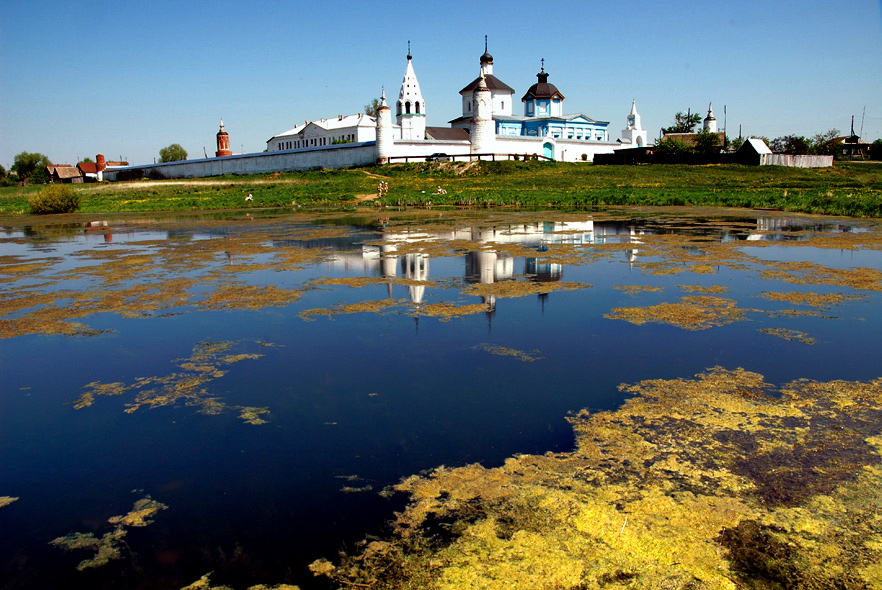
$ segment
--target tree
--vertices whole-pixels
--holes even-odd
[[[378,110],[381,103],[380,99],[374,98],[369,103],[364,106],[364,110],[366,115],[377,118],[378,114]]]
[[[718,154],[721,148],[720,139],[717,133],[703,131],[696,134],[694,140],[694,151],[699,154],[706,155],[711,155]]]
[[[42,166],[35,169],[32,173],[28,175],[27,180],[28,184],[47,184],[51,182],[52,178],[49,172],[45,166]]]
[[[678,112],[675,116],[675,124],[670,127],[661,129],[666,134],[673,133],[692,133],[696,125],[698,125],[701,121],[701,116],[697,113],[688,113]]]
[[[667,155],[684,154],[692,152],[692,147],[688,145],[684,142],[678,139],[666,138],[656,142],[654,150],[656,154]]]
[[[870,155],[871,159],[876,160],[882,160],[882,139],[877,139],[870,145]]]
[[[772,152],[793,155],[810,155],[813,151],[812,141],[802,136],[789,135],[776,138],[769,143],[769,147]]]
[[[733,151],[737,152],[742,146],[745,140],[746,139],[742,137],[738,137],[729,141],[727,137],[727,142]]]
[[[180,144],[174,143],[159,150],[161,164],[163,163],[187,160],[187,152]]]
[[[36,170],[51,165],[51,163],[47,156],[40,153],[35,153],[21,152],[14,157],[14,162],[11,168],[18,176],[21,181],[25,180]]]

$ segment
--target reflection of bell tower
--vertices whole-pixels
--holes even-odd
[[[220,128],[217,134],[217,146],[216,157],[224,157],[233,155],[230,149],[230,144],[229,135],[226,131],[222,120],[221,118]]]
[[[423,253],[407,253],[402,260],[402,264],[405,278],[415,281],[424,282],[428,280],[429,270],[429,257]],[[422,304],[425,293],[425,285],[415,284],[410,284],[408,287],[411,303]]]

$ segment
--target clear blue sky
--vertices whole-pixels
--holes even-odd
[[[721,128],[726,105],[727,134],[778,136],[792,134],[811,136],[835,128],[848,133],[852,114],[859,132],[864,111],[863,136],[867,141],[882,137],[882,2],[878,0],[741,0],[737,2],[672,0],[506,2],[449,0],[442,2],[358,1],[290,2],[271,0],[197,2],[158,0],[151,2],[71,1],[6,2],[0,17],[0,164],[9,169],[15,154],[24,151],[45,153],[54,163],[71,163],[102,152],[109,159],[126,158],[133,164],[152,162],[162,147],[179,142],[193,159],[215,150],[215,135],[222,116],[235,152],[263,152],[267,139],[303,121],[359,112],[384,86],[389,97],[397,98],[406,63],[408,39],[425,100],[429,126],[445,126],[462,111],[458,91],[477,76],[486,33],[496,75],[521,96],[534,81],[543,57],[552,81],[566,97],[565,110],[610,122],[611,137],[619,137],[633,98],[652,138],[687,107],[704,115],[711,101]]]

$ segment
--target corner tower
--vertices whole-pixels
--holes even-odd
[[[425,111],[425,103],[422,96],[419,84],[412,65],[412,57],[408,43],[407,65],[396,109],[397,123],[401,128],[401,138],[405,140],[424,140],[426,124]]]
[[[492,94],[486,83],[485,77],[482,71],[477,86],[473,93],[473,103],[470,133],[470,153],[492,153],[495,149],[495,126],[492,116]]]
[[[376,141],[377,153],[377,164],[388,164],[393,145],[393,141],[391,117],[391,111],[386,102],[385,90],[383,88],[381,98],[381,102],[378,108],[376,122],[377,127],[376,131],[377,137]]]
[[[233,155],[230,149],[230,144],[229,135],[226,131],[222,120],[221,118],[220,128],[217,134],[217,146],[216,157],[224,157]]]

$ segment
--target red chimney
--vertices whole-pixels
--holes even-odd
[[[97,154],[96,157],[96,163],[97,171],[102,172],[100,171],[104,171],[106,167],[105,158],[102,154]]]

